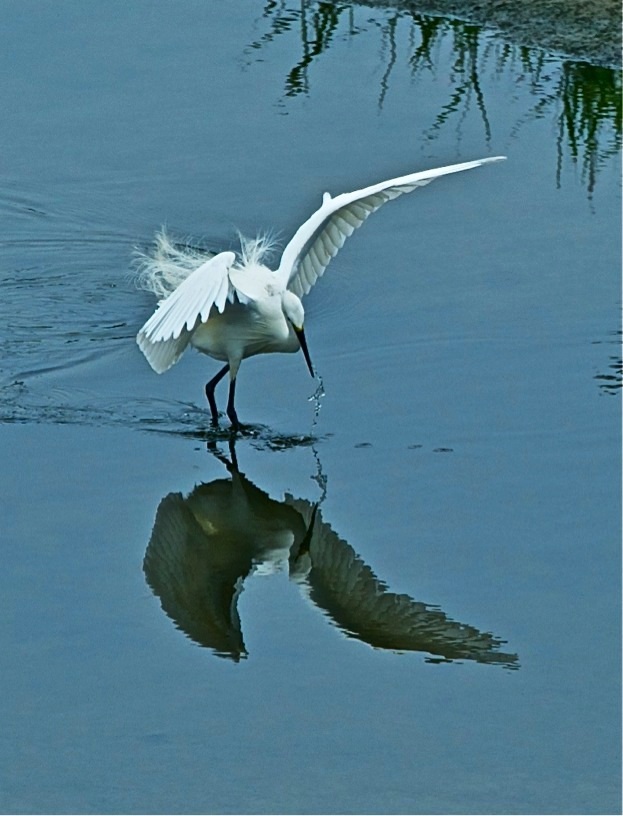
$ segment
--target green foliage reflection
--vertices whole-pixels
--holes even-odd
[[[450,18],[427,16],[412,12],[361,7],[354,3],[302,1],[299,5],[271,0],[263,10],[262,23],[267,29],[249,48],[262,50],[284,33],[297,33],[301,44],[301,56],[288,73],[284,83],[283,100],[311,94],[310,68],[329,48],[338,46],[351,38],[364,35],[376,38],[371,46],[383,68],[378,90],[378,107],[382,108],[390,91],[392,70],[400,59],[407,63],[415,81],[427,73],[436,76],[441,54],[450,53],[447,99],[422,135],[432,141],[452,122],[460,135],[461,125],[474,109],[481,123],[484,140],[488,146],[494,136],[494,124],[484,86],[484,80],[499,82],[504,77],[514,86],[527,88],[534,99],[532,108],[521,115],[511,131],[511,138],[530,121],[547,117],[552,123],[556,146],[556,184],[560,186],[563,166],[567,160],[580,167],[582,180],[590,197],[594,191],[599,171],[621,148],[621,72],[610,68],[554,57],[541,49],[511,44],[491,35],[478,25]]]

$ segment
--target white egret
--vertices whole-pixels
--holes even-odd
[[[189,344],[225,364],[205,386],[213,423],[219,423],[214,391],[216,386],[229,371],[230,379],[227,414],[235,431],[240,427],[234,404],[237,373],[242,360],[253,355],[274,352],[295,352],[301,349],[310,372],[315,376],[304,333],[304,311],[301,298],[308,293],[347,238],[372,213],[388,201],[443,176],[467,170],[505,158],[500,156],[461,163],[402,176],[334,197],[325,192],[321,207],[301,225],[285,248],[278,268],[274,272],[261,262],[267,244],[261,239],[243,243],[241,259],[229,250],[215,255],[173,247],[164,232],[160,233],[155,254],[146,259],[143,277],[146,287],[164,297],[154,313],[138,332],[137,342],[152,368],[160,374],[175,364]]]

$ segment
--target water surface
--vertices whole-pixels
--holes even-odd
[[[0,806],[4,812],[605,813],[620,809],[620,314],[619,275],[620,79],[614,71],[511,45],[470,24],[339,4],[241,4],[234,16],[217,2],[93,4],[9,2],[2,7],[3,129],[0,339],[0,421],[5,618],[2,629],[3,675]],[[382,208],[345,246],[306,301],[308,342],[325,390],[320,398],[299,354],[244,362],[237,391],[239,415],[253,427],[231,447],[228,431],[209,432],[202,388],[217,364],[192,353],[162,378],[152,374],[133,339],[155,304],[131,278],[132,249],[146,247],[163,222],[176,236],[214,249],[237,248],[236,232],[277,229],[283,243],[329,191],[334,194],[414,170],[502,152],[508,161],[442,180]]]

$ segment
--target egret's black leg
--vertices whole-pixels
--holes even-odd
[[[232,429],[237,432],[240,428],[240,424],[234,407],[235,391],[236,379],[234,378],[230,380],[229,395],[226,412],[232,424]]]
[[[212,422],[216,426],[218,423],[218,413],[214,393],[216,386],[228,372],[230,367],[228,363],[205,385],[205,392],[211,410]]]

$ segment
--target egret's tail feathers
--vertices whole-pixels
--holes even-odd
[[[153,293],[161,300],[165,298],[170,294],[196,269],[206,261],[213,257],[216,253],[189,245],[173,242],[166,232],[164,227],[156,234],[154,246],[146,252],[136,250],[137,280],[137,285],[141,288]]]
[[[162,341],[152,341],[148,339],[145,333],[141,330],[137,336],[137,342],[141,350],[152,368],[156,373],[160,374],[164,372],[174,365],[179,359],[185,350],[190,340],[190,332],[184,332],[177,338],[173,338]]]

